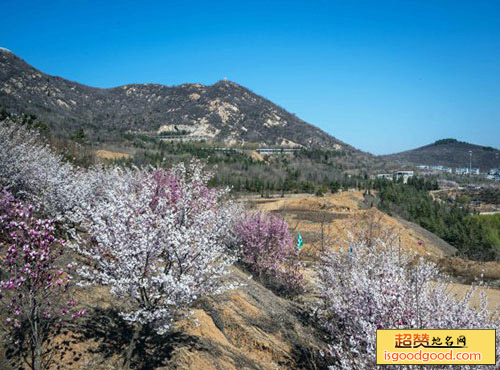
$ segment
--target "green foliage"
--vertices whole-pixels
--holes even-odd
[[[461,204],[466,205],[470,203],[470,197],[464,194],[457,197],[456,201]]]
[[[448,138],[444,139],[438,140],[433,143],[433,145],[441,145],[445,144],[458,143],[459,141],[455,139],[451,138]]]
[[[186,130],[179,130],[177,131],[163,131],[158,135],[164,137],[180,136],[184,136],[190,133]]]
[[[326,185],[321,185],[323,186],[319,186],[316,190],[315,195],[321,197],[325,195],[326,192],[327,194],[328,189]]]
[[[482,189],[479,191],[469,192],[467,195],[472,199],[470,200],[474,201],[491,204],[500,205],[500,189],[496,188],[492,188],[488,189]]]
[[[264,161],[252,157],[251,149],[244,146],[230,149],[226,152],[216,149],[227,145],[223,143],[210,143],[200,142],[163,139],[142,134],[123,133],[122,138],[136,149],[132,159],[119,159],[116,163],[128,166],[170,166],[179,162],[185,162],[193,157],[206,161],[209,167],[216,167],[216,175],[210,185],[215,186],[230,186],[234,192],[248,192],[257,193],[265,196],[277,193],[283,195],[287,193],[306,193],[315,194],[317,187],[323,187],[322,194],[330,190],[335,193],[343,186],[347,188],[368,186],[367,176],[356,175],[348,176],[343,175],[344,166],[339,163],[339,158],[350,160],[344,151],[302,150],[290,154],[268,155]]]
[[[329,183],[329,186],[330,190],[333,194],[338,192],[341,188],[341,186],[340,182],[334,180]]]
[[[470,216],[470,220],[477,228],[482,230],[482,234],[483,242],[491,247],[494,251],[498,259],[500,255],[500,214],[493,214],[491,215],[478,215]]]
[[[475,216],[471,216],[469,211],[465,206],[455,203],[446,203],[434,201],[427,191],[432,189],[436,186],[432,182],[416,178],[406,184],[393,183],[389,181],[375,181],[375,187],[379,192],[380,203],[379,208],[386,213],[398,215],[403,218],[416,223],[445,240],[458,249],[461,254],[469,258],[481,260],[492,260],[500,258],[500,254],[496,242],[494,230],[499,225],[493,221],[483,221]]]
[[[77,130],[73,136],[73,139],[78,142],[82,142],[86,139],[86,135],[84,130],[85,129],[81,128]]]

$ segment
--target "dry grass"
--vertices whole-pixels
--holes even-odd
[[[458,283],[469,284],[481,279],[489,283],[492,287],[485,288],[491,305],[500,305],[500,289],[493,288],[500,286],[500,262],[482,262],[468,260],[452,256],[455,249],[447,243],[433,234],[412,223],[392,217],[374,208],[366,209],[361,192],[343,192],[323,197],[307,196],[273,199],[253,199],[248,201],[254,206],[264,211],[277,213],[286,219],[290,227],[296,235],[300,230],[304,243],[303,254],[309,258],[322,254],[321,239],[325,239],[328,246],[335,248],[346,248],[347,233],[350,232],[358,237],[362,234],[373,233],[362,237],[376,237],[393,238],[396,245],[401,247],[401,251],[410,251],[436,262],[442,270],[455,278]]]
[[[117,152],[101,149],[95,151],[95,155],[97,158],[109,160],[123,159],[127,159],[131,157],[130,154],[125,153],[121,152]]]

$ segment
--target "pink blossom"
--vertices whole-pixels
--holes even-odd
[[[90,198],[80,204],[78,213],[84,227],[93,235],[92,242],[82,240],[80,244],[72,246],[93,263],[81,267],[78,272],[82,278],[92,283],[99,283],[110,287],[112,293],[121,298],[125,298],[132,304],[121,312],[124,318],[132,323],[151,324],[159,333],[171,328],[173,316],[190,306],[197,297],[220,292],[230,287],[222,278],[236,258],[235,253],[228,248],[235,212],[233,203],[226,196],[228,189],[217,190],[208,188],[207,184],[211,176],[197,160],[187,166],[180,164],[168,170],[136,169],[132,170],[114,169],[109,176],[114,176],[113,186],[104,189],[99,199]]]
[[[280,285],[280,288],[291,292],[301,289],[302,274],[300,272],[300,266],[297,260],[292,237],[284,220],[272,214],[266,214],[259,212],[254,212],[246,215],[235,226],[235,231],[238,240],[242,247],[242,258],[244,262],[247,262],[252,270],[260,274],[265,274],[269,278]]]
[[[29,326],[30,333],[26,336],[26,340],[31,342],[37,340],[41,334],[46,335],[42,330],[51,330],[49,320],[48,325],[44,325],[45,321],[69,311],[65,308],[59,309],[62,305],[63,293],[59,287],[64,283],[60,278],[56,284],[52,284],[55,275],[60,276],[64,274],[63,269],[57,269],[60,248],[63,242],[54,235],[56,231],[54,225],[55,221],[50,219],[40,220],[33,216],[33,208],[15,199],[8,192],[0,193],[0,239],[9,243],[9,248],[1,250],[0,259],[3,263],[0,284],[0,292],[7,289],[13,293],[6,295],[0,294],[4,309],[2,313],[7,316],[6,322],[12,324],[11,328],[18,329],[22,321],[29,320],[37,324]]]

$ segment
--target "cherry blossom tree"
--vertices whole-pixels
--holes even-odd
[[[188,166],[180,164],[169,170],[127,169],[112,169],[116,176],[112,187],[105,187],[98,202],[90,199],[82,205],[79,213],[83,225],[91,236],[91,242],[86,244],[82,238],[80,244],[73,247],[92,262],[80,269],[80,274],[87,282],[109,286],[112,294],[127,301],[127,306],[120,312],[124,319],[136,326],[126,360],[129,367],[135,341],[142,327],[147,324],[161,334],[170,329],[175,318],[200,296],[219,293],[232,286],[222,280],[237,256],[226,246],[231,233],[235,212],[233,203],[227,198],[228,189],[219,190],[207,188],[207,184],[212,174],[205,172],[200,162],[194,161]]]
[[[41,202],[44,206],[46,212],[53,216],[60,217],[77,204],[81,198],[86,197],[90,190],[85,185],[90,178],[86,173],[75,168],[52,150],[40,137],[38,132],[26,129],[12,122],[4,121],[0,123],[0,186],[19,196],[26,198],[33,202]],[[81,193],[88,190],[85,194]]]
[[[278,283],[279,288],[293,292],[301,289],[302,275],[300,272],[300,265],[296,258],[296,252],[293,243],[293,239],[285,221],[277,216],[260,212],[250,212],[243,217],[235,226],[235,232],[242,247],[242,261],[247,264],[251,270],[268,279],[273,284]]]
[[[83,315],[84,311],[76,309],[76,302],[69,298],[67,292],[71,277],[68,272],[72,269],[71,264],[62,269],[58,264],[59,258],[64,252],[65,241],[58,238],[53,220],[36,218],[34,206],[16,200],[11,194],[4,192],[0,194],[0,259],[1,263],[0,288],[0,301],[7,330],[14,337],[18,334],[26,340],[30,357],[29,367],[38,370],[44,365],[43,361],[47,352],[41,348],[54,328],[62,324],[63,320],[75,318]],[[25,341],[18,341],[22,354]]]
[[[436,266],[425,260],[400,251],[389,242],[382,240],[352,239],[347,247],[330,253],[326,256],[320,275],[320,283],[325,327],[333,338],[331,349],[332,354],[338,361],[338,368],[347,369],[371,369],[376,367],[376,329],[404,329],[421,328],[444,329],[473,328],[479,329],[499,327],[499,316],[487,311],[486,299],[483,295],[479,309],[471,306],[471,299],[477,288],[473,288],[461,299],[451,295],[446,277],[441,276]],[[497,336],[497,347],[500,340]]]
[[[117,180],[118,173],[99,166],[95,166],[89,169],[83,169],[76,167],[69,163],[46,144],[37,131],[29,130],[13,122],[7,120],[0,122],[0,186],[14,194],[33,203],[41,203],[46,214],[65,224],[73,224],[79,221],[74,212],[78,205],[91,197],[94,201],[98,201],[105,188],[114,184]]]

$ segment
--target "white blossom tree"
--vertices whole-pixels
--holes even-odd
[[[95,166],[87,170],[73,166],[46,144],[37,131],[27,129],[7,119],[0,123],[0,188],[7,190],[18,196],[26,199],[35,204],[41,203],[44,212],[59,221],[74,223],[78,221],[77,214],[73,213],[77,206],[91,197],[96,202],[103,193],[106,187],[113,186],[119,175],[116,171],[111,171],[100,166]]]
[[[90,243],[82,242],[74,247],[92,262],[80,269],[81,276],[89,282],[109,286],[112,293],[118,297],[126,299],[127,307],[120,312],[124,319],[132,323],[136,329],[127,354],[126,365],[129,366],[134,343],[143,325],[149,325],[161,334],[170,328],[176,316],[200,296],[219,293],[232,286],[223,283],[223,277],[236,257],[227,247],[226,239],[230,236],[235,212],[233,204],[227,199],[221,204],[222,198],[226,196],[228,190],[208,189],[207,184],[211,174],[205,173],[199,162],[193,162],[187,167],[181,164],[168,171],[160,170],[128,170],[114,169],[115,181],[112,186],[104,189],[98,202],[91,199],[83,204],[79,212],[82,222],[92,239]]]
[[[0,187],[8,190],[33,202],[42,202],[46,212],[52,216],[60,217],[78,203],[81,193],[86,190],[85,184],[88,177],[83,171],[79,171],[52,150],[40,137],[38,132],[27,129],[10,121],[6,120],[0,123]]]
[[[482,296],[480,308],[471,307],[471,299],[477,288],[472,288],[461,300],[451,295],[449,285],[440,274],[435,265],[423,259],[401,252],[390,243],[381,239],[375,240],[360,239],[355,241],[351,240],[347,248],[329,253],[325,259],[320,275],[321,296],[324,304],[323,311],[325,327],[332,337],[331,353],[339,361],[336,368],[349,369],[372,369],[376,367],[376,329],[411,329],[430,328],[434,329],[489,328],[498,328],[500,324],[498,313],[488,312],[486,298]],[[500,344],[497,332],[497,349]]]

